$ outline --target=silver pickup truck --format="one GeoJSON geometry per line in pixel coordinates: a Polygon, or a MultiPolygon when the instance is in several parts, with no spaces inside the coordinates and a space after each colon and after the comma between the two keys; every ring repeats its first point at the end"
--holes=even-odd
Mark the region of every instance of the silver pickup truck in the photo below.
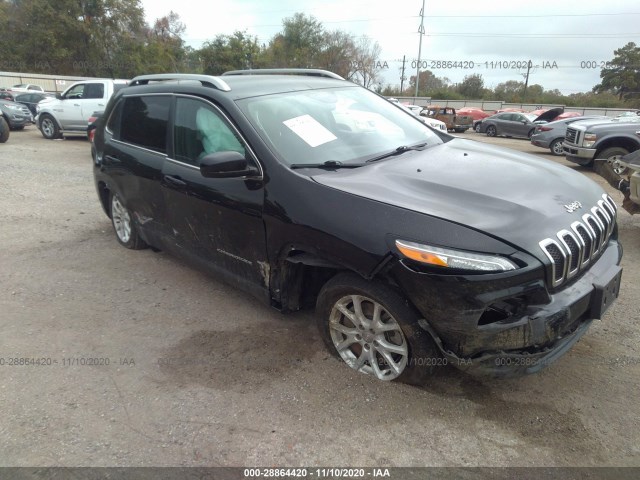
{"type": "Polygon", "coordinates": [[[636,150],[640,149],[640,116],[635,117],[623,117],[604,120],[598,119],[579,121],[571,124],[567,129],[563,146],[563,152],[568,160],[584,166],[593,166],[594,159],[604,159],[610,161],[615,172],[619,174],[624,172],[624,168],[617,162],[621,157],[636,150]]]}
{"type": "Polygon", "coordinates": [[[127,85],[127,80],[106,80],[88,80],[75,83],[62,93],[51,99],[40,102],[37,106],[36,126],[45,138],[50,139],[60,138],[64,135],[87,135],[87,121],[93,112],[104,110],[108,101],[115,92],[127,85]]]}

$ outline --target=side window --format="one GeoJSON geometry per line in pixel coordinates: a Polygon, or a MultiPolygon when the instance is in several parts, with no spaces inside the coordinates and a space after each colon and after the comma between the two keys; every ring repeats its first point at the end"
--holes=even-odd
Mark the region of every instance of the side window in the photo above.
{"type": "Polygon", "coordinates": [[[117,139],[119,136],[120,128],[120,121],[122,109],[124,103],[121,99],[112,111],[108,119],[106,126],[106,130],[113,134],[117,139]]]}
{"type": "Polygon", "coordinates": [[[86,84],[83,94],[83,99],[102,99],[104,96],[104,84],[100,83],[95,84],[86,84]]]}
{"type": "Polygon", "coordinates": [[[85,84],[78,84],[70,89],[67,93],[65,97],[65,98],[70,99],[79,99],[83,98],[83,93],[85,88],[85,84]]]}
{"type": "Polygon", "coordinates": [[[193,165],[198,166],[201,159],[208,154],[224,151],[236,151],[246,156],[245,148],[233,130],[218,111],[210,105],[202,101],[195,99],[178,97],[176,101],[174,132],[174,141],[175,159],[193,165]]]}
{"type": "Polygon", "coordinates": [[[122,119],[120,131],[120,140],[162,153],[166,153],[167,131],[171,100],[171,96],[150,96],[126,97],[122,109],[122,119]]]}

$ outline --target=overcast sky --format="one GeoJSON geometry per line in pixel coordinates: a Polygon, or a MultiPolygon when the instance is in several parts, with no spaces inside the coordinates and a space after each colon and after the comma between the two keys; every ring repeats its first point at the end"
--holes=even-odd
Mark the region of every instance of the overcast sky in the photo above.
{"type": "MultiPolygon", "coordinates": [[[[499,83],[509,80],[523,81],[528,60],[535,66],[530,70],[529,83],[542,85],[546,90],[558,89],[564,94],[588,91],[598,82],[601,64],[613,58],[613,51],[633,41],[640,46],[640,2],[636,0],[604,0],[561,1],[541,0],[521,2],[425,0],[424,31],[421,58],[436,75],[458,83],[467,75],[478,73],[483,76],[486,87],[494,87],[499,83]],[[448,68],[440,68],[437,62],[451,62],[448,68]]],[[[418,55],[421,0],[217,0],[206,5],[197,0],[142,0],[149,23],[173,10],[186,26],[185,41],[196,49],[219,34],[230,34],[237,30],[244,31],[266,44],[282,27],[282,19],[300,12],[314,16],[329,30],[339,29],[360,36],[366,35],[379,43],[382,49],[381,60],[389,66],[384,72],[384,82],[399,86],[403,55],[406,59],[406,77],[414,74],[418,55]]]]}

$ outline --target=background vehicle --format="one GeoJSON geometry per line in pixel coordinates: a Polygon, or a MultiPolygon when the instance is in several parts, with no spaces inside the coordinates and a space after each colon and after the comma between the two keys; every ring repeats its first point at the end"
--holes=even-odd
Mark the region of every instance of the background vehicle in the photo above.
{"type": "Polygon", "coordinates": [[[458,114],[469,116],[473,119],[473,125],[472,127],[475,132],[479,131],[479,125],[483,119],[488,117],[492,115],[479,108],[473,107],[464,107],[457,110],[458,114]]]}
{"type": "Polygon", "coordinates": [[[502,112],[482,120],[479,130],[480,133],[486,133],[489,137],[499,136],[518,137],[531,138],[538,123],[545,123],[554,118],[563,111],[560,107],[555,109],[551,109],[537,116],[529,114],[517,112],[502,112]]]}
{"type": "Polygon", "coordinates": [[[22,130],[27,125],[33,123],[33,116],[27,107],[23,104],[5,100],[0,100],[0,111],[8,125],[13,130],[22,130]]]}
{"type": "Polygon", "coordinates": [[[87,122],[92,113],[104,109],[110,97],[121,88],[127,85],[125,80],[92,80],[74,83],[57,98],[40,102],[37,108],[36,125],[46,139],[54,139],[66,135],[86,135],[87,122]]]}
{"type": "Polygon", "coordinates": [[[55,95],[51,94],[43,93],[20,93],[15,96],[14,101],[23,105],[27,106],[34,117],[37,115],[37,110],[36,108],[39,102],[46,99],[55,98],[55,95]]]}
{"type": "Polygon", "coordinates": [[[10,90],[14,92],[44,92],[44,90],[42,86],[31,84],[20,84],[12,86],[10,90]]]}
{"type": "Polygon", "coordinates": [[[14,97],[12,93],[8,91],[4,90],[2,91],[0,91],[0,100],[6,100],[13,101],[14,99],[14,97]]]}
{"type": "Polygon", "coordinates": [[[562,144],[565,138],[567,126],[572,123],[578,121],[598,118],[606,120],[607,117],[582,116],[572,117],[560,120],[556,120],[548,123],[536,126],[534,134],[531,137],[531,144],[542,148],[549,149],[553,155],[560,156],[564,155],[562,144]]]}
{"type": "Polygon", "coordinates": [[[592,166],[594,159],[605,159],[611,161],[617,174],[623,173],[625,169],[615,161],[629,153],[640,149],[640,116],[635,117],[623,117],[611,119],[596,119],[576,122],[568,126],[563,144],[563,151],[567,160],[585,166],[592,166]]]}
{"type": "Polygon", "coordinates": [[[421,115],[437,119],[445,123],[448,130],[452,130],[458,133],[464,132],[468,129],[473,127],[473,118],[468,115],[464,115],[456,114],[456,109],[449,107],[429,106],[422,111],[421,115]]]}
{"type": "Polygon", "coordinates": [[[594,160],[594,171],[603,177],[612,186],[623,193],[624,197],[622,205],[627,212],[633,215],[640,213],[640,149],[623,156],[619,159],[609,160],[603,158],[594,160]],[[619,175],[616,171],[624,171],[623,175],[619,175]]]}

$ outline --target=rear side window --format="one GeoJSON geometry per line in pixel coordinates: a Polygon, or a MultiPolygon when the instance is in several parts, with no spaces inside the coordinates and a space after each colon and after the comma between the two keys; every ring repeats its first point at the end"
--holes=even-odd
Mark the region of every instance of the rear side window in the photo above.
{"type": "Polygon", "coordinates": [[[96,84],[88,84],[85,86],[82,98],[87,99],[102,99],[104,96],[104,84],[100,83],[96,84]]]}
{"type": "Polygon", "coordinates": [[[167,131],[171,101],[171,96],[151,96],[129,97],[125,98],[121,118],[120,140],[162,153],[166,153],[167,131]]]}

